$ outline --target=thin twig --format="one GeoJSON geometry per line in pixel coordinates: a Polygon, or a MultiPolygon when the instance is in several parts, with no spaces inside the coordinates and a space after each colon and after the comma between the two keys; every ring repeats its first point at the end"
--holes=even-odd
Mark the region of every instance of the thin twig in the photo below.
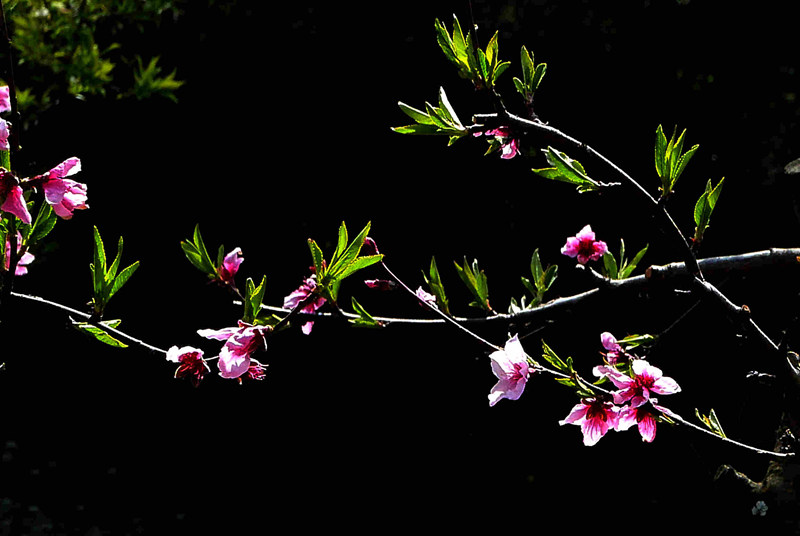
{"type": "Polygon", "coordinates": [[[59,303],[36,296],[13,292],[12,296],[18,298],[43,304],[69,313],[79,317],[97,327],[112,334],[125,339],[130,342],[151,351],[163,354],[167,354],[167,351],[147,343],[130,335],[112,327],[92,321],[91,315],[59,303]]]}

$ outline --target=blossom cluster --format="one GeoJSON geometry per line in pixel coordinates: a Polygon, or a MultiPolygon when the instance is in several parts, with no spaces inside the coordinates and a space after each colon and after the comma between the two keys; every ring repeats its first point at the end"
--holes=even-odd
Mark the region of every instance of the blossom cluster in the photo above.
{"type": "MultiPolygon", "coordinates": [[[[614,392],[582,399],[560,423],[580,425],[584,444],[588,446],[594,445],[610,430],[623,431],[636,426],[644,442],[653,442],[656,432],[656,424],[661,414],[670,415],[670,411],[659,404],[652,394],[667,395],[679,392],[681,387],[671,378],[664,376],[661,370],[644,359],[632,358],[630,362],[630,376],[612,365],[597,366],[592,370],[595,376],[610,380],[618,390],[614,392]]],[[[492,370],[498,380],[489,393],[489,402],[492,407],[501,399],[518,400],[522,394],[531,375],[536,370],[525,353],[516,334],[508,340],[503,349],[496,350],[490,356],[492,370]]],[[[611,333],[602,333],[601,340],[609,355],[617,356],[624,352],[611,333]]]]}
{"type": "MultiPolygon", "coordinates": [[[[16,217],[25,225],[31,225],[33,219],[29,211],[26,191],[42,191],[44,200],[58,217],[67,220],[71,218],[75,210],[87,209],[87,186],[69,178],[81,171],[81,161],[76,157],[70,157],[42,175],[20,179],[11,170],[0,167],[0,212],[16,217]]],[[[15,275],[23,275],[27,273],[27,267],[35,258],[22,243],[22,235],[17,234],[16,247],[19,258],[15,270],[15,275]]],[[[9,137],[12,126],[4,119],[0,117],[0,151],[11,151],[9,137]]],[[[0,91],[0,113],[9,112],[11,108],[8,86],[1,86],[0,91]]],[[[6,237],[5,254],[2,265],[3,270],[10,270],[11,247],[9,237],[6,237]]]]}
{"type": "MultiPolygon", "coordinates": [[[[198,386],[201,381],[210,371],[209,361],[217,360],[219,375],[223,378],[236,380],[240,383],[245,379],[262,380],[266,373],[266,366],[252,357],[259,350],[267,350],[266,338],[272,330],[272,326],[248,324],[240,320],[237,326],[219,329],[201,329],[197,331],[198,335],[207,339],[225,341],[218,354],[212,358],[205,358],[202,350],[189,346],[179,347],[174,345],[167,351],[166,360],[179,365],[175,372],[175,377],[189,379],[194,386],[198,386]]],[[[285,297],[284,308],[295,308],[302,304],[301,312],[312,313],[324,305],[326,299],[314,294],[316,283],[315,275],[311,276],[303,281],[300,287],[285,297]]],[[[234,285],[234,279],[243,261],[241,248],[237,247],[225,255],[217,271],[217,281],[226,284],[234,285]]],[[[310,334],[314,321],[308,321],[302,327],[303,333],[310,334]]]]}

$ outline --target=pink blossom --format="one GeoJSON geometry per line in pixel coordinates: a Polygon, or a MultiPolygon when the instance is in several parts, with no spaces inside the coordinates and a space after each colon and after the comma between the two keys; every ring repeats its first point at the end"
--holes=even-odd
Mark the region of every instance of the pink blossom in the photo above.
{"type": "Polygon", "coordinates": [[[564,420],[560,421],[560,425],[569,424],[573,424],[580,425],[583,436],[584,445],[591,446],[595,444],[606,434],[609,429],[617,429],[619,422],[619,408],[608,402],[592,398],[582,400],[579,404],[575,405],[569,414],[564,420]]]}
{"type": "MultiPolygon", "coordinates": [[[[293,309],[297,307],[314,293],[317,285],[315,275],[313,275],[306,279],[300,287],[284,298],[283,308],[287,309],[293,309]]],[[[306,313],[313,313],[323,306],[327,300],[318,294],[315,298],[302,307],[301,312],[306,313]]],[[[302,332],[307,335],[310,334],[314,323],[313,321],[307,321],[302,327],[302,332]]]]}
{"type": "Polygon", "coordinates": [[[244,259],[241,256],[241,248],[237,247],[225,256],[221,265],[218,269],[218,274],[217,279],[222,282],[232,282],[238,270],[240,265],[244,259]]]}
{"type": "Polygon", "coordinates": [[[247,371],[243,375],[238,378],[241,384],[241,379],[258,380],[263,380],[266,375],[266,366],[262,364],[254,359],[251,359],[250,365],[247,371]]]}
{"type": "Polygon", "coordinates": [[[643,441],[648,442],[652,442],[656,436],[657,416],[650,405],[645,405],[637,407],[627,406],[620,411],[618,430],[623,432],[636,424],[643,441]]]}
{"type": "Polygon", "coordinates": [[[397,285],[394,281],[388,280],[376,279],[371,280],[365,280],[364,282],[367,287],[378,290],[382,291],[386,291],[396,289],[397,285]]]}
{"type": "Polygon", "coordinates": [[[64,219],[70,219],[74,210],[79,209],[87,209],[87,185],[66,178],[81,171],[81,161],[75,157],[71,157],[43,175],[33,178],[34,184],[41,184],[47,202],[52,206],[55,213],[64,219]]]}
{"type": "Polygon", "coordinates": [[[198,330],[199,335],[206,338],[226,341],[218,356],[218,364],[220,375],[224,378],[238,378],[249,371],[251,366],[251,354],[261,348],[266,349],[265,335],[272,329],[268,326],[253,326],[240,321],[237,327],[224,328],[220,330],[206,329],[198,330]]]}
{"type": "Polygon", "coordinates": [[[166,359],[171,362],[179,363],[179,367],[175,370],[175,378],[188,378],[196,388],[205,375],[210,369],[204,359],[202,350],[196,349],[188,346],[180,348],[173,346],[167,352],[166,359]]]}
{"type": "Polygon", "coordinates": [[[420,286],[415,293],[417,297],[423,304],[427,304],[436,307],[436,297],[432,294],[426,291],[420,286]]]}
{"type": "Polygon", "coordinates": [[[0,168],[0,200],[2,200],[2,204],[0,204],[0,210],[13,214],[25,224],[31,224],[32,218],[27,208],[22,189],[17,178],[10,172],[0,168]]]}
{"type": "Polygon", "coordinates": [[[605,332],[601,334],[601,342],[603,346],[607,351],[605,355],[606,361],[610,364],[616,364],[621,354],[623,354],[623,348],[617,343],[617,339],[609,332],[605,332]]]}
{"type": "Polygon", "coordinates": [[[607,246],[605,242],[596,240],[595,234],[587,224],[576,236],[568,238],[566,244],[562,247],[561,252],[566,255],[573,258],[577,257],[578,262],[582,264],[599,259],[607,252],[607,246]]]}
{"type": "Polygon", "coordinates": [[[501,144],[501,158],[506,159],[510,159],[519,154],[518,140],[512,137],[511,129],[508,127],[498,127],[500,128],[493,129],[483,132],[478,132],[473,135],[478,136],[483,135],[494,136],[501,144]]]}
{"type": "Polygon", "coordinates": [[[10,151],[10,145],[8,139],[10,134],[9,129],[8,122],[3,119],[0,119],[0,150],[10,151]]]}
{"type": "MultiPolygon", "coordinates": [[[[32,254],[26,251],[17,261],[17,264],[15,270],[15,275],[18,276],[27,274],[27,266],[36,258],[32,254]]],[[[7,238],[5,248],[4,270],[9,270],[11,262],[11,247],[10,242],[7,238]]],[[[20,250],[22,238],[21,234],[17,231],[17,253],[20,250]]]]}
{"type": "Polygon", "coordinates": [[[600,377],[604,376],[610,379],[619,390],[613,394],[615,403],[620,404],[629,401],[631,406],[635,408],[641,406],[649,400],[651,393],[655,393],[665,395],[677,393],[681,390],[677,383],[670,377],[665,377],[660,369],[651,365],[644,359],[634,359],[631,365],[633,377],[624,374],[613,367],[607,366],[595,367],[594,374],[600,377]]]}
{"type": "Polygon", "coordinates": [[[6,112],[11,110],[10,99],[10,95],[9,86],[0,86],[0,113],[6,112]]]}
{"type": "Polygon", "coordinates": [[[521,344],[516,335],[509,339],[502,350],[497,350],[490,355],[492,371],[498,379],[497,383],[493,386],[488,396],[490,406],[494,406],[502,398],[513,400],[519,399],[523,392],[532,370],[521,344]]]}

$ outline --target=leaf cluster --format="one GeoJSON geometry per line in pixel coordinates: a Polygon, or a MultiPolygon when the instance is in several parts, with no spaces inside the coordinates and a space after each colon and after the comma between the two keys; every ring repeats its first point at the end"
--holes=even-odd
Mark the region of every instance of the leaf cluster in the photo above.
{"type": "Polygon", "coordinates": [[[205,274],[211,280],[218,278],[219,270],[223,262],[225,253],[224,249],[224,245],[220,245],[217,251],[216,259],[212,260],[206,247],[199,229],[199,223],[194,228],[192,239],[181,241],[180,245],[186,257],[193,266],[205,274]]]}
{"type": "Polygon", "coordinates": [[[26,79],[31,85],[18,91],[19,107],[28,114],[57,101],[65,94],[83,99],[89,96],[107,96],[145,98],[156,95],[176,100],[175,92],[182,83],[175,79],[175,70],[165,76],[161,74],[158,56],[144,61],[136,49],[141,49],[141,35],[154,30],[163,16],[169,13],[173,18],[179,16],[181,0],[149,0],[145,2],[137,0],[10,0],[5,7],[7,16],[13,26],[14,38],[12,42],[26,79]]]}
{"type": "Polygon", "coordinates": [[[93,316],[101,319],[109,301],[127,282],[139,266],[139,260],[123,269],[119,270],[123,246],[123,237],[119,237],[116,256],[111,264],[107,265],[106,253],[104,245],[96,225],[93,229],[94,246],[93,261],[90,265],[92,277],[93,296],[92,300],[93,316]]]}
{"type": "Polygon", "coordinates": [[[660,124],[656,130],[655,153],[655,163],[656,171],[661,181],[661,198],[667,198],[673,191],[676,182],[683,172],[692,157],[698,149],[700,145],[695,145],[685,152],[683,152],[684,139],[686,132],[685,128],[677,139],[677,126],[668,141],[660,124]]]}
{"type": "Polygon", "coordinates": [[[549,265],[544,269],[537,248],[532,255],[530,266],[531,278],[521,277],[522,284],[525,288],[532,296],[530,303],[526,305],[526,299],[524,295],[519,304],[513,298],[509,308],[509,312],[513,313],[518,311],[535,307],[542,303],[545,295],[557,278],[558,265],[549,265]]]}
{"type": "Polygon", "coordinates": [[[538,88],[546,72],[547,64],[545,63],[535,64],[533,52],[529,52],[523,44],[520,53],[520,59],[522,70],[522,79],[514,77],[513,82],[517,91],[521,94],[527,106],[532,107],[535,92],[538,88]]]}
{"type": "Polygon", "coordinates": [[[695,408],[695,414],[698,419],[712,432],[717,435],[723,438],[727,437],[713,408],[712,408],[708,415],[703,415],[695,408]]]}
{"type": "Polygon", "coordinates": [[[595,191],[601,189],[601,184],[595,181],[589,177],[581,163],[567,156],[566,154],[548,146],[543,152],[544,156],[551,167],[546,168],[534,169],[531,171],[544,178],[564,182],[575,185],[579,193],[595,191]]]}
{"type": "Polygon", "coordinates": [[[450,315],[449,306],[449,302],[446,295],[441,277],[438,268],[435,257],[432,257],[428,273],[427,276],[423,271],[423,276],[426,283],[431,292],[436,297],[436,304],[439,309],[446,314],[450,315]]]}
{"type": "Polygon", "coordinates": [[[436,40],[448,60],[457,67],[459,76],[472,82],[476,89],[486,88],[493,89],[497,80],[510,65],[509,61],[500,61],[498,51],[498,32],[494,34],[484,50],[477,47],[471,33],[464,34],[458,19],[454,14],[452,33],[448,31],[445,24],[438,19],[435,20],[436,40]]]}
{"type": "Polygon", "coordinates": [[[604,269],[604,275],[611,279],[625,279],[631,276],[632,273],[648,250],[649,245],[647,245],[636,253],[632,259],[628,260],[626,257],[626,253],[624,240],[620,239],[620,246],[619,263],[610,252],[606,252],[603,257],[604,269]]]}
{"type": "Polygon", "coordinates": [[[699,244],[702,240],[707,229],[710,225],[710,218],[721,192],[724,181],[724,177],[713,187],[710,179],[706,184],[705,190],[698,200],[695,205],[694,212],[695,231],[694,240],[695,245],[699,244]]]}
{"type": "Polygon", "coordinates": [[[405,114],[415,121],[415,124],[396,127],[391,127],[393,131],[403,134],[424,135],[444,135],[449,137],[448,145],[451,145],[469,132],[462,124],[451,105],[443,88],[439,88],[438,107],[426,102],[424,111],[412,107],[401,102],[397,104],[405,114]]]}
{"type": "Polygon", "coordinates": [[[470,266],[465,256],[463,266],[455,262],[456,271],[463,282],[472,295],[474,299],[469,305],[488,312],[492,311],[489,301],[488,279],[485,273],[479,267],[477,259],[474,259],[470,266]]]}
{"type": "Polygon", "coordinates": [[[572,389],[581,397],[586,398],[596,396],[591,386],[582,381],[574,369],[573,364],[573,359],[569,357],[563,360],[557,355],[549,345],[542,341],[542,357],[554,370],[562,374],[564,377],[555,378],[557,382],[572,389]]]}
{"type": "Polygon", "coordinates": [[[308,239],[308,243],[316,276],[317,287],[324,297],[332,302],[336,303],[341,282],[346,278],[360,270],[372,265],[382,260],[383,254],[361,255],[361,250],[371,227],[369,222],[354,239],[350,241],[345,223],[343,221],[339,228],[337,244],[333,254],[328,263],[319,245],[312,239],[308,239]]]}

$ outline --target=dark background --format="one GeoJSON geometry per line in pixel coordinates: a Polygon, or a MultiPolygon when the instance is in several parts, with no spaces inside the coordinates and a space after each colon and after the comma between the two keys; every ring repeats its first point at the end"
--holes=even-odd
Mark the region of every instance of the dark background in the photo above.
{"type": "MultiPolygon", "coordinates": [[[[319,322],[308,338],[297,329],[269,340],[267,379],[242,386],[210,376],[198,389],[172,378],[173,366],[147,351],[106,349],[70,330],[59,313],[18,302],[19,314],[4,327],[0,485],[2,534],[181,534],[215,526],[236,534],[242,526],[370,531],[468,528],[487,521],[504,530],[538,530],[555,521],[569,532],[610,528],[643,521],[651,532],[666,528],[754,525],[792,533],[779,515],[753,518],[754,498],[726,492],[712,481],[719,464],[732,463],[759,481],[768,462],[685,430],[661,426],[654,444],[643,444],[636,433],[610,434],[594,447],[583,447],[578,427],[558,425],[576,401],[567,389],[535,377],[521,400],[488,407],[486,395],[494,381],[484,349],[452,329],[397,327],[367,332],[319,322]]],[[[125,236],[125,260],[143,265],[107,311],[130,332],[159,347],[194,345],[213,355],[217,346],[196,336],[196,329],[226,327],[238,320],[241,311],[187,263],[178,246],[198,222],[209,246],[242,247],[245,259],[238,278],[267,276],[267,302],[277,304],[305,278],[310,262],[305,238],[314,237],[328,254],[342,219],[354,234],[368,221],[388,264],[414,288],[435,254],[457,314],[473,314],[450,262],[475,257],[489,276],[492,304],[501,311],[521,292],[532,250],[561,269],[551,297],[576,293],[589,284],[558,251],[565,239],[589,223],[615,251],[621,237],[632,250],[651,244],[645,263],[669,262],[680,258],[626,192],[579,196],[566,185],[545,182],[528,171],[542,161],[484,157],[485,141],[468,139],[448,148],[444,139],[403,137],[388,128],[407,123],[396,101],[420,107],[444,86],[462,121],[489,109],[450,68],[434,41],[433,19],[469,21],[468,2],[348,3],[298,2],[276,6],[239,1],[226,16],[218,9],[192,9],[147,36],[146,43],[186,81],[178,106],[166,101],[72,101],[46,113],[23,139],[25,163],[40,172],[70,156],[80,156],[91,208],[54,230],[55,249],[43,251],[16,289],[81,307],[90,298],[91,227],[97,224],[108,245],[125,236]]],[[[798,153],[795,23],[786,4],[525,2],[472,2],[483,44],[499,29],[501,56],[514,62],[502,81],[511,107],[520,45],[526,45],[549,69],[536,98],[539,116],[619,163],[656,193],[652,156],[655,127],[688,128],[688,144],[701,144],[670,207],[684,232],[692,233],[691,209],[707,180],[727,179],[702,255],[730,254],[797,244],[796,180],[781,171],[798,153]]],[[[773,389],[744,382],[747,370],[779,371],[711,307],[701,303],[650,356],[684,391],[662,402],[686,416],[716,408],[729,435],[770,449],[780,406],[773,389]]],[[[695,302],[685,296],[655,295],[632,299],[607,298],[545,327],[525,345],[536,356],[539,336],[588,375],[600,356],[599,333],[661,332],[695,302]]],[[[770,336],[785,328],[797,294],[796,273],[768,271],[716,280],[736,303],[747,303],[770,336]]],[[[343,287],[375,314],[423,314],[406,296],[369,294],[356,280],[343,287]]],[[[506,339],[505,326],[481,332],[498,344],[506,339]]],[[[606,170],[588,171],[602,181],[606,170]]]]}

